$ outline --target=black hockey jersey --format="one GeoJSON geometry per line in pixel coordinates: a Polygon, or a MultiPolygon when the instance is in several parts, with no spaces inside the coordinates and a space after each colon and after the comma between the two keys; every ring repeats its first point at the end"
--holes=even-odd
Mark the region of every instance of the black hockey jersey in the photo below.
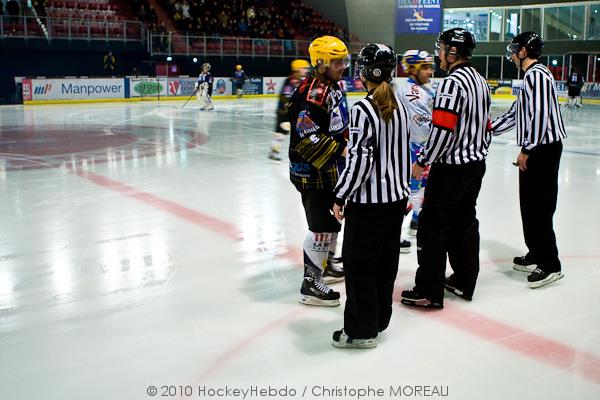
{"type": "Polygon", "coordinates": [[[311,76],[305,79],[293,94],[289,106],[289,114],[291,125],[291,133],[289,153],[290,165],[290,179],[298,190],[333,190],[337,182],[339,175],[344,168],[345,160],[342,156],[348,134],[349,117],[345,94],[337,82],[329,81],[321,77],[311,76]]]}

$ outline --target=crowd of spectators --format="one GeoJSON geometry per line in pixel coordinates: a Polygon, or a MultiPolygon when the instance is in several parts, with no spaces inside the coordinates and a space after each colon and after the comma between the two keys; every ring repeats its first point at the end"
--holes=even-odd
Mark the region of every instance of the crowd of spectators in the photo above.
{"type": "Polygon", "coordinates": [[[148,1],[142,0],[131,0],[128,2],[132,14],[140,21],[146,23],[151,26],[155,26],[159,24],[159,20],[156,12],[153,7],[148,1]]]}
{"type": "MultiPolygon", "coordinates": [[[[172,36],[178,33],[189,33],[195,36],[238,37],[276,39],[310,40],[324,34],[333,35],[350,42],[350,36],[345,28],[338,26],[308,5],[299,0],[237,0],[233,2],[218,0],[160,0],[162,8],[170,15],[178,32],[170,31],[164,21],[160,20],[150,2],[146,0],[108,0],[89,2],[95,6],[80,10],[78,1],[62,0],[32,0],[30,4],[35,8],[40,16],[61,17],[69,7],[77,9],[79,18],[92,18],[94,12],[111,12],[109,19],[138,20],[146,24],[148,29],[159,34],[163,46],[168,47],[172,36]],[[108,4],[108,11],[103,5],[101,10],[99,4],[108,4]]],[[[23,15],[28,7],[19,0],[9,0],[0,9],[0,13],[18,18],[23,15]]],[[[0,6],[5,2],[0,0],[0,6]]],[[[82,0],[82,5],[88,1],[82,0]]],[[[75,15],[67,14],[70,18],[75,15]]]]}
{"type": "Polygon", "coordinates": [[[183,32],[192,32],[197,35],[206,36],[220,36],[257,37],[275,39],[288,39],[309,40],[317,36],[328,34],[337,36],[345,40],[349,39],[348,32],[323,16],[311,7],[297,0],[290,1],[280,0],[239,0],[235,2],[225,2],[218,0],[163,0],[165,10],[170,13],[179,30],[183,32]]]}

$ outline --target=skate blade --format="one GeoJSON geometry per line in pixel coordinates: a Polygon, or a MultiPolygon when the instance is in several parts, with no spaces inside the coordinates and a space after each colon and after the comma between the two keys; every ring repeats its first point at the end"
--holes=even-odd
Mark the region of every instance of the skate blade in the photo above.
{"type": "Polygon", "coordinates": [[[443,305],[442,304],[434,303],[427,299],[423,299],[415,300],[402,298],[401,303],[408,306],[421,308],[434,309],[443,309],[443,305]]]}
{"type": "Polygon", "coordinates": [[[536,263],[529,266],[524,266],[516,264],[513,264],[513,270],[521,272],[531,273],[534,272],[537,267],[536,263]]]}
{"type": "Polygon", "coordinates": [[[472,298],[470,297],[465,296],[463,291],[460,290],[450,286],[445,286],[445,290],[466,301],[472,301],[472,298]]]}
{"type": "Polygon", "coordinates": [[[314,306],[318,306],[333,307],[341,305],[339,299],[333,300],[323,300],[315,298],[311,296],[309,296],[301,295],[299,302],[302,304],[314,306]]]}
{"type": "Polygon", "coordinates": [[[562,272],[556,272],[558,273],[553,273],[549,275],[546,279],[536,282],[530,283],[529,286],[530,288],[534,289],[542,287],[548,285],[561,279],[565,276],[562,272]]]}
{"type": "Polygon", "coordinates": [[[358,343],[343,343],[336,341],[332,341],[332,346],[341,349],[369,349],[377,347],[377,339],[369,339],[367,340],[363,340],[358,343]]]}

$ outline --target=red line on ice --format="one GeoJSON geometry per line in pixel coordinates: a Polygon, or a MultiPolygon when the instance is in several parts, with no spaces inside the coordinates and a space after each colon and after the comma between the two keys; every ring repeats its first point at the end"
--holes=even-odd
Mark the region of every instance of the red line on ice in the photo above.
{"type": "MultiPolygon", "coordinates": [[[[493,319],[447,304],[442,312],[421,312],[425,316],[430,317],[452,327],[490,342],[497,344],[510,350],[538,361],[576,374],[595,383],[600,384],[600,357],[590,353],[581,351],[558,342],[493,319]]],[[[112,190],[212,231],[233,240],[242,240],[242,232],[232,224],[188,208],[125,184],[94,173],[79,170],[71,172],[100,186],[112,190]]],[[[202,372],[201,377],[205,379],[220,369],[237,354],[260,338],[283,326],[290,321],[301,315],[303,311],[295,310],[280,318],[272,321],[236,344],[212,362],[209,367],[202,372]]],[[[278,256],[295,262],[301,261],[302,252],[287,245],[286,251],[278,256]]]]}

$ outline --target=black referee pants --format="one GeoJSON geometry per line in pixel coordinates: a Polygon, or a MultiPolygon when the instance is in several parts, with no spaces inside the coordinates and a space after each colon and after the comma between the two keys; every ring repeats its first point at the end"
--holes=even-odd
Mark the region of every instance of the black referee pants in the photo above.
{"type": "Polygon", "coordinates": [[[558,190],[558,172],[563,146],[561,141],[549,144],[539,145],[529,156],[527,162],[527,170],[519,172],[519,184],[520,204],[524,238],[530,255],[540,268],[548,272],[556,272],[561,271],[561,264],[559,260],[555,234],[553,227],[553,216],[556,209],[558,190]]]}
{"type": "Polygon", "coordinates": [[[416,291],[433,301],[443,303],[445,273],[447,256],[454,271],[456,287],[467,296],[473,295],[479,270],[479,252],[480,246],[479,223],[476,217],[476,204],[486,167],[484,160],[461,165],[434,164],[431,168],[425,192],[423,206],[419,219],[419,228],[417,232],[417,251],[419,267],[415,277],[416,291]]]}
{"type": "Polygon", "coordinates": [[[407,199],[398,202],[383,204],[365,204],[349,203],[345,208],[345,223],[342,253],[344,264],[346,292],[347,296],[344,314],[344,329],[350,338],[374,338],[388,326],[392,313],[392,297],[398,268],[400,249],[400,235],[407,199]]]}

